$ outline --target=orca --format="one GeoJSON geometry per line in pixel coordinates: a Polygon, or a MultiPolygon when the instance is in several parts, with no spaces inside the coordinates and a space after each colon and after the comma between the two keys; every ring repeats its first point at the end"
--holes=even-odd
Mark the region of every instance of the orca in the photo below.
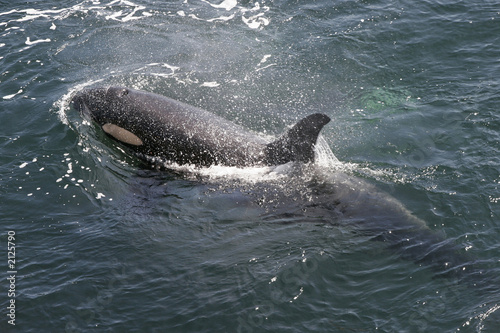
{"type": "MultiPolygon", "coordinates": [[[[226,166],[271,166],[294,162],[302,162],[306,168],[314,165],[314,149],[319,133],[330,120],[326,114],[316,113],[303,118],[274,141],[270,142],[234,123],[202,109],[156,94],[124,87],[88,88],[76,93],[71,100],[72,105],[86,117],[96,122],[106,134],[131,149],[148,162],[155,162],[156,156],[162,161],[201,166],[221,165],[226,166]]],[[[474,259],[462,254],[460,248],[442,235],[430,229],[423,220],[416,217],[396,199],[365,180],[342,172],[333,172],[324,177],[318,177],[324,181],[311,180],[307,182],[291,177],[287,180],[280,179],[275,190],[269,190],[274,184],[266,182],[262,191],[256,186],[249,193],[263,196],[257,200],[260,204],[268,202],[273,206],[265,208],[290,218],[296,215],[303,221],[322,221],[333,223],[337,220],[343,220],[359,229],[359,233],[369,235],[370,239],[385,242],[389,248],[397,250],[401,257],[428,265],[436,272],[436,276],[477,277],[483,273],[474,267],[474,259]],[[285,187],[288,191],[279,191],[285,187]]]]}
{"type": "Polygon", "coordinates": [[[122,87],[103,87],[85,89],[75,94],[71,100],[72,105],[84,115],[97,123],[105,133],[134,151],[140,157],[144,159],[159,158],[164,161],[201,166],[221,165],[226,166],[269,166],[297,162],[309,163],[314,161],[314,147],[321,129],[331,120],[327,115],[320,113],[311,114],[301,120],[271,143],[260,136],[247,130],[243,127],[202,109],[153,93],[122,87]]]}

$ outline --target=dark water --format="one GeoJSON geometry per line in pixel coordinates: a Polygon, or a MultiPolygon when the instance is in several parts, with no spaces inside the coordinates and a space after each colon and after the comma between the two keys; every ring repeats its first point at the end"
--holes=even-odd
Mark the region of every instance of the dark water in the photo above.
{"type": "Polygon", "coordinates": [[[177,1],[0,1],[0,137],[1,245],[0,331],[39,332],[373,332],[497,332],[500,327],[500,193],[500,4],[494,1],[177,1]],[[119,84],[162,94],[208,110],[265,135],[274,136],[301,117],[320,110],[334,119],[322,132],[325,142],[343,164],[324,151],[317,166],[298,172],[292,167],[240,169],[230,168],[151,170],[124,152],[67,105],[71,94],[87,85],[119,84]],[[435,247],[455,247],[458,258],[470,258],[483,274],[438,277],[432,263],[415,258],[432,254],[432,246],[408,259],[401,248],[373,241],[373,226],[395,227],[365,203],[370,194],[343,197],[342,207],[362,216],[350,219],[328,197],[337,195],[336,186],[349,188],[337,175],[344,173],[394,197],[439,236],[435,247]],[[15,243],[15,266],[8,268],[8,234],[15,243]],[[15,301],[15,323],[8,315],[10,302],[15,301]]]}

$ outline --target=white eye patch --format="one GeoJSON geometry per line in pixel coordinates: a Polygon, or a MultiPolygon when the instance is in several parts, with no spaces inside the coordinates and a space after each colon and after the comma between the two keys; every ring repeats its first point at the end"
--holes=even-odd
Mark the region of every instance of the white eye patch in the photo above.
{"type": "Polygon", "coordinates": [[[132,145],[139,146],[143,145],[143,141],[137,136],[131,132],[119,126],[109,123],[107,123],[102,126],[103,131],[105,132],[121,142],[132,145]]]}

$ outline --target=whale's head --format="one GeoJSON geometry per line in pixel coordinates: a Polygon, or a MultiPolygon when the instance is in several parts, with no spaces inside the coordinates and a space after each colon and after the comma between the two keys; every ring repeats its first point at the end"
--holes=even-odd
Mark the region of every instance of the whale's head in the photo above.
{"type": "Polygon", "coordinates": [[[107,87],[105,88],[91,88],[80,91],[73,96],[71,100],[71,103],[75,109],[79,111],[84,117],[92,119],[101,125],[106,122],[109,117],[114,117],[118,110],[124,111],[126,107],[126,97],[129,93],[129,89],[121,87],[107,87]]]}
{"type": "Polygon", "coordinates": [[[135,146],[141,146],[144,142],[140,137],[132,132],[138,131],[134,123],[134,117],[129,116],[135,107],[133,102],[134,96],[128,96],[133,94],[130,89],[121,87],[108,87],[106,88],[92,88],[83,90],[77,93],[72,97],[71,102],[74,108],[80,112],[85,119],[95,121],[106,133],[123,143],[135,146]]]}

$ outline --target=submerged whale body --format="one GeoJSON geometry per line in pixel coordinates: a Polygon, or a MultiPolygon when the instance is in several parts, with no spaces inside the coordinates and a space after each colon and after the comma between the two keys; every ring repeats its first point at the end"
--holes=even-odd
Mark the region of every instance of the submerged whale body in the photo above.
{"type": "Polygon", "coordinates": [[[321,129],[331,120],[328,116],[318,113],[307,116],[282,135],[275,142],[270,142],[238,125],[206,111],[160,95],[123,87],[90,88],[73,95],[72,103],[75,108],[93,120],[110,136],[134,150],[141,157],[158,157],[169,162],[175,162],[179,164],[192,164],[202,166],[218,165],[235,166],[278,165],[294,161],[307,163],[314,161],[314,147],[321,129]]]}

